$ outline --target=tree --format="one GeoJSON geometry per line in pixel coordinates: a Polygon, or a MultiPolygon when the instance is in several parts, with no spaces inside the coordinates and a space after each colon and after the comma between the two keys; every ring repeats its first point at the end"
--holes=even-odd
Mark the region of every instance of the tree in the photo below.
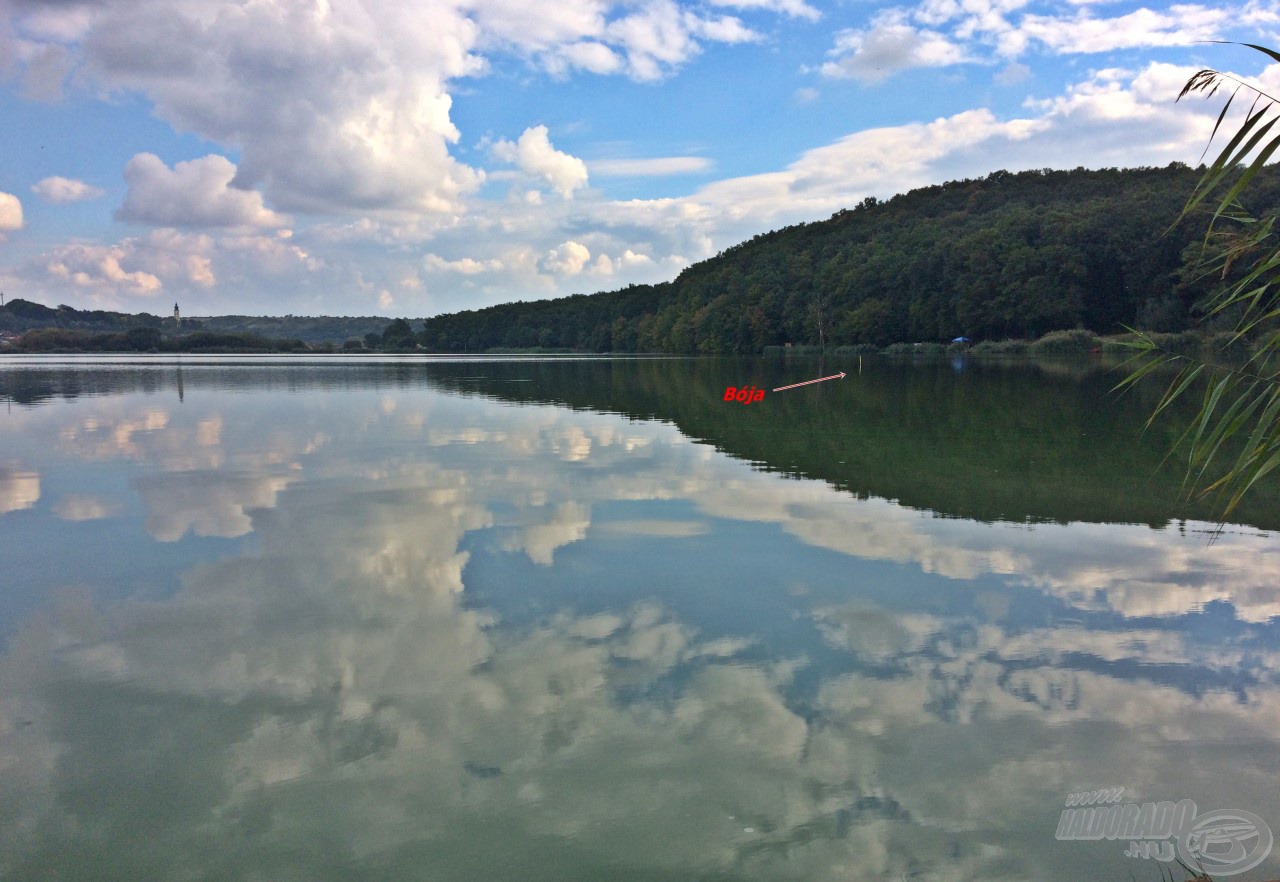
{"type": "Polygon", "coordinates": [[[389,350],[396,350],[413,349],[415,342],[415,336],[410,324],[405,318],[397,318],[391,322],[383,332],[381,338],[382,348],[389,350]]]}
{"type": "MultiPolygon", "coordinates": [[[[1178,443],[1186,449],[1186,482],[1196,495],[1218,495],[1224,520],[1245,495],[1280,464],[1280,248],[1275,235],[1276,214],[1257,219],[1240,202],[1251,182],[1280,146],[1280,133],[1272,133],[1280,119],[1278,100],[1255,85],[1209,68],[1190,77],[1177,99],[1198,93],[1212,99],[1220,90],[1230,93],[1214,126],[1210,146],[1237,97],[1251,102],[1242,122],[1202,175],[1182,211],[1181,221],[1205,204],[1214,206],[1199,265],[1202,277],[1217,279],[1217,287],[1202,305],[1207,318],[1234,316],[1232,329],[1220,343],[1225,348],[1251,342],[1250,353],[1243,363],[1227,364],[1168,351],[1148,334],[1138,334],[1136,364],[1121,385],[1131,385],[1168,364],[1178,368],[1150,420],[1154,420],[1203,379],[1203,397],[1197,414],[1178,443]]],[[[1280,53],[1254,44],[1242,44],[1280,63],[1280,53]]]]}

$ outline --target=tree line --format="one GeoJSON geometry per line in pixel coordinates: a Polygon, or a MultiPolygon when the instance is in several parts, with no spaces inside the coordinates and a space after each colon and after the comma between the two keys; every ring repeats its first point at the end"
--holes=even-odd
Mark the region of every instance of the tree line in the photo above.
{"type": "MultiPolygon", "coordinates": [[[[1176,162],[1164,168],[1006,172],[918,189],[882,202],[870,198],[821,222],[796,225],[758,236],[686,269],[671,283],[632,286],[612,292],[507,304],[427,318],[415,342],[434,352],[478,352],[501,348],[587,351],[748,354],[787,344],[827,346],[975,339],[1037,338],[1053,330],[1081,328],[1101,334],[1120,333],[1125,326],[1172,333],[1198,324],[1198,307],[1220,282],[1198,273],[1210,214],[1207,209],[1176,222],[1201,172],[1176,162]]],[[[1264,212],[1280,207],[1280,173],[1268,167],[1254,179],[1247,195],[1251,211],[1264,212]]]]}

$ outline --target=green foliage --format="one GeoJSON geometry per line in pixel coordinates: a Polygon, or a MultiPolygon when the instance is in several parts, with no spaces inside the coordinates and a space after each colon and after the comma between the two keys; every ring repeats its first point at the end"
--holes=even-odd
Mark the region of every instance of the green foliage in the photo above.
{"type": "Polygon", "coordinates": [[[1092,351],[1101,349],[1101,341],[1095,333],[1081,329],[1053,331],[1030,344],[1029,353],[1035,356],[1065,356],[1086,354],[1092,351]]]}
{"type": "Polygon", "coordinates": [[[87,352],[300,352],[309,350],[308,344],[300,340],[271,339],[249,334],[226,334],[202,331],[178,337],[164,337],[158,328],[138,327],[122,333],[102,333],[77,329],[41,328],[28,331],[19,339],[16,349],[28,352],[51,352],[64,351],[87,352]]]}
{"type": "MultiPolygon", "coordinates": [[[[1199,413],[1179,439],[1177,449],[1186,452],[1185,486],[1196,495],[1213,495],[1226,519],[1246,495],[1280,464],[1280,248],[1275,237],[1276,210],[1271,205],[1264,214],[1247,208],[1243,200],[1255,191],[1272,187],[1265,164],[1280,146],[1280,134],[1271,134],[1280,117],[1280,106],[1274,97],[1228,74],[1204,69],[1192,76],[1178,97],[1200,94],[1211,98],[1221,89],[1230,93],[1216,122],[1210,145],[1238,96],[1251,104],[1243,120],[1201,176],[1179,217],[1184,222],[1195,218],[1201,206],[1212,205],[1212,216],[1192,277],[1213,283],[1202,304],[1206,324],[1229,324],[1231,332],[1212,336],[1209,357],[1187,351],[1187,347],[1155,334],[1139,334],[1133,345],[1136,352],[1132,370],[1121,385],[1128,388],[1170,365],[1177,369],[1151,417],[1153,422],[1186,395],[1200,393],[1199,413]]],[[[1279,62],[1280,53],[1257,45],[1243,44],[1279,62]]]]}
{"type": "Polygon", "coordinates": [[[1022,340],[1003,340],[1001,341],[983,341],[974,345],[970,351],[973,356],[1022,356],[1027,354],[1029,349],[1029,342],[1022,340]]]}
{"type": "Polygon", "coordinates": [[[397,318],[385,328],[380,336],[370,334],[365,337],[370,348],[378,348],[390,352],[400,352],[413,351],[417,345],[416,339],[412,327],[407,319],[397,318]]]}

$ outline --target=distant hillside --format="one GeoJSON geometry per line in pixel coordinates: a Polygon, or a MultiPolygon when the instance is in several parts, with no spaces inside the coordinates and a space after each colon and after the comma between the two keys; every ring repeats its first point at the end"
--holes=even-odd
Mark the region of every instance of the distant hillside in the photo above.
{"type": "MultiPolygon", "coordinates": [[[[1034,338],[1054,329],[1082,327],[1100,333],[1119,333],[1122,324],[1160,331],[1183,330],[1196,322],[1195,306],[1209,290],[1192,272],[1204,238],[1208,215],[1200,214],[1170,230],[1200,174],[1182,164],[1160,169],[996,172],[980,180],[965,180],[916,190],[881,203],[871,198],[822,222],[803,224],[764,234],[685,270],[674,282],[546,301],[521,302],[427,319],[421,341],[430,351],[483,351],[492,347],[557,347],[596,351],[661,351],[677,353],[759,353],[768,345],[944,341],[960,335],[975,339],[1034,338]]],[[[1249,187],[1249,208],[1257,213],[1280,208],[1280,172],[1271,166],[1249,187]]]]}
{"type": "Polygon", "coordinates": [[[183,319],[180,325],[171,317],[162,317],[146,313],[134,314],[97,310],[78,310],[68,306],[50,307],[23,299],[12,299],[0,307],[0,331],[23,332],[28,330],[54,328],[68,330],[98,332],[124,332],[139,328],[156,328],[168,336],[204,331],[220,334],[250,334],[265,338],[300,340],[310,344],[341,343],[350,338],[361,338],[370,333],[381,334],[392,320],[382,317],[221,316],[183,319]]]}
{"type": "MultiPolygon", "coordinates": [[[[356,317],[324,316],[285,316],[279,317],[227,315],[197,319],[204,330],[225,333],[240,333],[255,334],[269,338],[291,338],[314,344],[330,342],[339,344],[350,338],[363,338],[370,333],[381,334],[393,320],[383,317],[370,316],[356,317]]],[[[420,326],[422,320],[415,320],[415,324],[420,326]]]]}
{"type": "Polygon", "coordinates": [[[60,328],[91,331],[125,331],[135,328],[160,328],[164,323],[160,317],[147,313],[133,314],[96,310],[84,311],[65,306],[54,308],[19,298],[8,300],[0,309],[0,331],[22,332],[40,328],[60,328]]]}

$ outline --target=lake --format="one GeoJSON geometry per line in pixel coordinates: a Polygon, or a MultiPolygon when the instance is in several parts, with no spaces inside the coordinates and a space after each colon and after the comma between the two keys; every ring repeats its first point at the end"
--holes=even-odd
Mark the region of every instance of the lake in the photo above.
{"type": "Polygon", "coordinates": [[[1280,541],[1280,495],[1266,487],[1219,528],[1212,507],[1182,503],[1178,465],[1160,465],[1188,413],[1143,430],[1159,386],[1118,397],[1101,365],[645,359],[1,357],[0,375],[0,879],[615,880],[1156,880],[1173,853],[1196,856],[1215,877],[1276,878],[1270,830],[1280,829],[1280,541]],[[849,376],[740,402],[724,400],[726,387],[769,389],[843,370],[849,376]]]}

